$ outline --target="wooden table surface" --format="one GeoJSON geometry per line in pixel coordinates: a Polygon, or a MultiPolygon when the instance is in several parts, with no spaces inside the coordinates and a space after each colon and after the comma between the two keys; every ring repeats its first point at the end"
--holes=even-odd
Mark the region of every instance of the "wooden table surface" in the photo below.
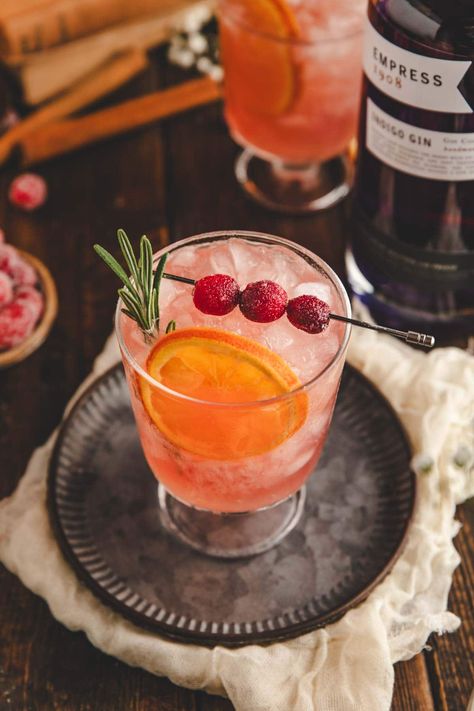
{"type": "MultiPolygon", "coordinates": [[[[57,322],[44,347],[19,365],[0,373],[0,498],[12,493],[34,449],[41,445],[60,421],[65,404],[88,372],[112,327],[112,314],[117,283],[91,250],[96,240],[116,252],[115,231],[120,225],[135,237],[147,232],[155,246],[210,229],[253,229],[281,235],[308,246],[342,273],[344,242],[351,229],[343,205],[316,217],[292,218],[273,214],[248,201],[233,178],[233,162],[238,150],[228,137],[221,106],[213,105],[190,112],[137,132],[40,165],[35,169],[47,180],[50,198],[44,207],[29,215],[10,206],[5,195],[16,168],[4,169],[0,175],[0,223],[12,243],[40,257],[52,271],[58,287],[60,306],[57,322]]],[[[82,633],[72,633],[56,622],[43,602],[0,565],[0,709],[16,711],[148,711],[228,711],[233,708],[229,701],[176,687],[167,680],[127,666],[95,649],[82,633]]],[[[432,636],[427,650],[408,662],[397,664],[393,711],[465,711],[474,683],[474,564],[472,548],[474,537],[474,508],[467,503],[457,513],[464,526],[455,543],[463,561],[455,573],[448,607],[463,620],[458,632],[442,637],[432,636]]],[[[184,78],[178,70],[166,66],[162,54],[156,53],[151,69],[115,94],[107,103],[142,94],[184,78]]]]}

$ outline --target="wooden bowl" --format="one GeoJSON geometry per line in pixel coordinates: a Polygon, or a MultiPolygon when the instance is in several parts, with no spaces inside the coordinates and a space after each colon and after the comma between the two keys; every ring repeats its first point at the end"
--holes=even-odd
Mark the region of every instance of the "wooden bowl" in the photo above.
{"type": "Polygon", "coordinates": [[[0,351],[0,369],[5,368],[20,362],[32,353],[43,343],[47,336],[57,315],[58,306],[57,293],[54,281],[49,271],[43,263],[35,257],[21,250],[17,250],[24,260],[31,264],[37,273],[39,281],[44,298],[44,311],[34,330],[26,339],[16,346],[6,351],[0,351]]]}

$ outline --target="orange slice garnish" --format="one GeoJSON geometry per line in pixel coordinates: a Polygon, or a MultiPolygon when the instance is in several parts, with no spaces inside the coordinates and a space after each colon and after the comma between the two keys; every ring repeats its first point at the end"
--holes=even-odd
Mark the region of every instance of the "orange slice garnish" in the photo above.
{"type": "Polygon", "coordinates": [[[267,115],[277,115],[286,111],[292,104],[296,91],[296,73],[291,54],[291,49],[286,41],[298,37],[300,33],[297,21],[291,9],[284,0],[239,0],[236,9],[243,24],[227,23],[224,16],[220,25],[221,47],[226,75],[226,89],[234,93],[235,99],[244,109],[267,115]]]}
{"type": "Polygon", "coordinates": [[[187,400],[158,388],[142,377],[140,383],[142,400],[150,418],[167,440],[179,448],[210,459],[229,460],[261,454],[278,446],[298,430],[306,420],[308,407],[307,394],[300,392],[275,402],[254,404],[291,392],[302,384],[285,361],[278,355],[257,342],[224,330],[197,327],[178,330],[162,338],[148,356],[146,368],[150,376],[170,390],[207,403],[187,400]],[[208,403],[228,403],[223,406],[208,403]]]}

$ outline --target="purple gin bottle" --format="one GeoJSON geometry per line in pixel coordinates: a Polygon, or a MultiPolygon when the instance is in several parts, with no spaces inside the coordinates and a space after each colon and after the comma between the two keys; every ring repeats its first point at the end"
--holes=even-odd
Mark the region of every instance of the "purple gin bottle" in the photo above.
{"type": "Polygon", "coordinates": [[[364,53],[364,75],[359,130],[359,155],[354,188],[352,249],[347,254],[348,277],[353,294],[369,309],[373,319],[397,328],[413,328],[428,331],[442,339],[474,335],[474,0],[371,0],[369,4],[364,53]]]}

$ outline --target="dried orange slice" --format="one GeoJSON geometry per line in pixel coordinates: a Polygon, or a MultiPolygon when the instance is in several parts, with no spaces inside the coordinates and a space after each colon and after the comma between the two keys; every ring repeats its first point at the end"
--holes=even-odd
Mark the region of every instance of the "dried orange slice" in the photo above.
{"type": "Polygon", "coordinates": [[[227,22],[223,15],[220,24],[221,48],[226,74],[226,91],[232,92],[235,102],[247,110],[266,115],[277,115],[286,111],[292,104],[296,91],[296,73],[291,54],[291,49],[287,41],[299,36],[299,29],[297,21],[291,9],[284,0],[239,0],[236,9],[241,23],[227,22]]]}
{"type": "Polygon", "coordinates": [[[140,379],[142,401],[152,421],[166,438],[177,447],[207,458],[225,460],[258,455],[275,448],[298,430],[307,418],[307,394],[300,392],[276,402],[254,404],[256,401],[267,400],[292,391],[300,386],[300,381],[285,361],[278,355],[257,342],[224,330],[197,327],[178,330],[162,338],[150,353],[146,365],[147,371],[153,378],[170,390],[207,403],[194,402],[155,387],[144,378],[140,379]]]}

